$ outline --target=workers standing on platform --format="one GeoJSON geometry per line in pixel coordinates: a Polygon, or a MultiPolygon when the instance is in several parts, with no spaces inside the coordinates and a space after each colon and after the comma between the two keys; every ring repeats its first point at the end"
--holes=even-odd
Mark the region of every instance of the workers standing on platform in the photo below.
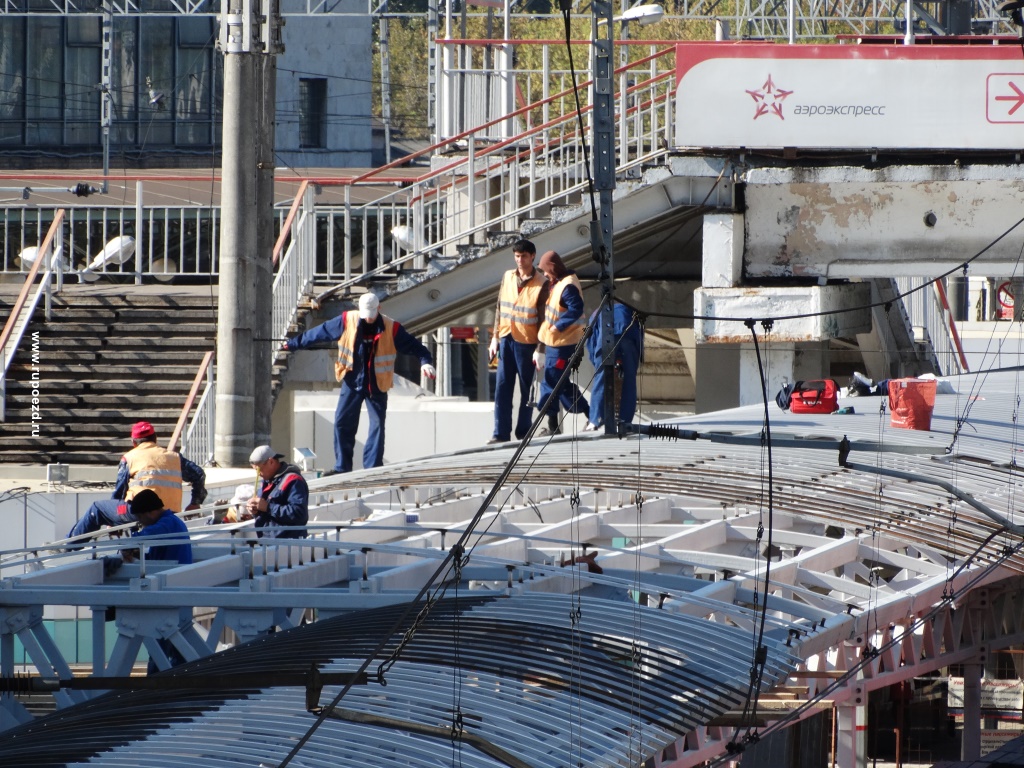
{"type": "Polygon", "coordinates": [[[338,341],[338,358],[335,368],[336,377],[341,386],[335,417],[334,443],[335,467],[329,474],[350,472],[353,468],[352,459],[362,404],[365,400],[370,420],[369,433],[363,450],[363,468],[382,467],[385,447],[385,423],[388,400],[388,390],[392,388],[397,352],[419,357],[422,375],[429,379],[436,377],[431,355],[425,346],[394,320],[379,313],[379,300],[373,293],[366,293],[360,298],[358,311],[348,311],[285,342],[283,348],[288,351],[304,348],[325,341],[338,341]]]}
{"type": "Polygon", "coordinates": [[[493,434],[488,444],[508,442],[513,434],[518,441],[526,435],[532,423],[533,413],[530,401],[530,393],[536,371],[544,369],[544,345],[538,346],[538,333],[549,289],[548,279],[533,265],[537,250],[531,241],[522,239],[513,244],[512,251],[517,267],[504,273],[500,287],[489,348],[490,360],[497,360],[493,434]],[[517,380],[520,400],[514,431],[512,421],[513,398],[517,380]]]}

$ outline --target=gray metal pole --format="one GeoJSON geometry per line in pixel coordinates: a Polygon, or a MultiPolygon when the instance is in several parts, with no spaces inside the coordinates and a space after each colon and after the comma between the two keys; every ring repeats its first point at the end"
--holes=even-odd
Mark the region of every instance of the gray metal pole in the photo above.
{"type": "Polygon", "coordinates": [[[605,434],[617,433],[614,393],[614,378],[615,372],[613,234],[612,194],[615,188],[615,128],[614,111],[613,8],[610,0],[594,0],[592,23],[594,90],[594,112],[593,133],[595,186],[599,193],[599,218],[591,222],[591,244],[594,258],[601,266],[602,296],[607,298],[598,319],[601,325],[604,387],[603,415],[605,434]]]}
{"type": "MultiPolygon", "coordinates": [[[[103,156],[103,175],[102,194],[107,194],[109,190],[108,184],[110,149],[110,135],[112,102],[110,92],[112,86],[111,73],[112,37],[113,33],[112,20],[112,0],[104,0],[101,24],[101,80],[100,85],[101,97],[100,110],[103,156]]],[[[136,221],[136,240],[141,238],[141,222],[136,221]]]]}
{"type": "MultiPolygon", "coordinates": [[[[252,118],[255,99],[254,57],[251,50],[252,11],[248,0],[227,0],[224,4],[228,12],[222,15],[222,47],[224,54],[223,139],[217,353],[218,372],[214,456],[219,466],[245,466],[254,443],[254,391],[253,362],[255,289],[256,227],[256,121],[252,118]]],[[[259,300],[265,302],[270,298],[262,295],[259,300]]]]}

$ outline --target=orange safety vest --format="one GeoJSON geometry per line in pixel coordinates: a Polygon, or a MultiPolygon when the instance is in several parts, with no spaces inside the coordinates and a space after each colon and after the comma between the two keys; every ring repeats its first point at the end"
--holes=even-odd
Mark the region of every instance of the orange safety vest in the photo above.
{"type": "Polygon", "coordinates": [[[504,274],[499,294],[499,310],[497,326],[497,333],[499,338],[510,334],[517,343],[537,344],[539,322],[537,302],[546,279],[536,268],[532,276],[519,290],[517,270],[510,270],[504,274]]]}
{"type": "Polygon", "coordinates": [[[582,296],[582,290],[580,282],[575,274],[571,274],[560,280],[552,289],[545,310],[545,318],[538,335],[539,341],[549,346],[561,347],[578,343],[585,333],[586,324],[582,315],[566,330],[560,331],[555,328],[555,324],[566,311],[560,306],[561,296],[565,288],[571,284],[575,286],[582,296]]]}
{"type": "Polygon", "coordinates": [[[153,490],[163,502],[166,508],[178,513],[182,512],[182,483],[181,462],[179,454],[161,447],[154,442],[146,441],[138,445],[124,455],[130,478],[124,501],[130,501],[137,493],[146,488],[153,490]]]}
{"type": "MultiPolygon", "coordinates": [[[[377,386],[380,392],[386,392],[392,387],[397,350],[394,341],[394,336],[397,331],[395,321],[381,314],[385,327],[383,332],[376,337],[374,348],[374,368],[377,386]]],[[[353,366],[357,330],[360,320],[357,312],[351,311],[344,314],[344,329],[338,343],[338,359],[335,365],[336,378],[340,383],[353,366]]]]}

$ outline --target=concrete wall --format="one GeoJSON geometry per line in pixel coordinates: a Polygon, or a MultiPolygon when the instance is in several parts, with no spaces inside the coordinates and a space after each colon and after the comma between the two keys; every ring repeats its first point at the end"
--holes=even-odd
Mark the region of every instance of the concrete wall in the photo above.
{"type": "Polygon", "coordinates": [[[372,34],[370,18],[365,13],[361,16],[340,16],[288,17],[283,33],[286,52],[278,58],[277,94],[276,159],[278,167],[369,167],[371,163],[372,140],[371,109],[372,60],[371,51],[372,34]],[[327,77],[326,149],[300,148],[299,143],[299,79],[327,77]]]}

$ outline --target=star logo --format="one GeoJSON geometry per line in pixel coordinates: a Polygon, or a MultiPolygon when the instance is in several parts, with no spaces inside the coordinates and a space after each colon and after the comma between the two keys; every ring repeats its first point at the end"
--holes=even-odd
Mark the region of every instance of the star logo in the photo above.
{"type": "Polygon", "coordinates": [[[771,113],[784,120],[782,112],[782,103],[794,91],[787,91],[776,87],[770,74],[762,87],[757,90],[746,90],[756,104],[755,120],[764,115],[771,113]]]}

